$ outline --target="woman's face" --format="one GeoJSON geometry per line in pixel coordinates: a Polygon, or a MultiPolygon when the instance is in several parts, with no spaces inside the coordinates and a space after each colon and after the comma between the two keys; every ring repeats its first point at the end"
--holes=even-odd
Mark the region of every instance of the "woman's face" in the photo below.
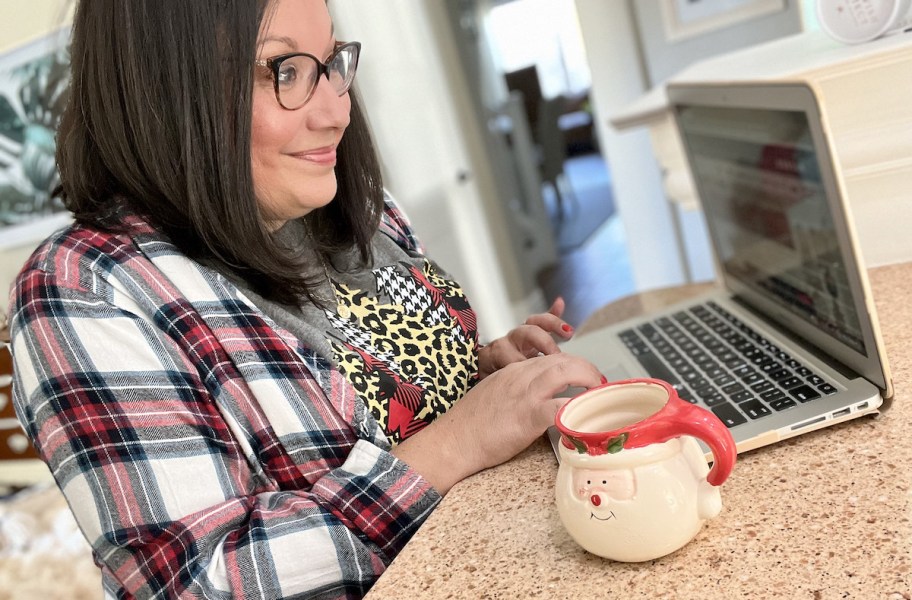
{"type": "MultiPolygon", "coordinates": [[[[348,92],[340,97],[325,78],[321,77],[309,101],[298,110],[287,110],[280,106],[275,96],[271,71],[266,67],[256,66],[254,82],[251,151],[252,169],[256,196],[270,229],[278,228],[286,221],[300,217],[330,202],[336,193],[337,186],[335,174],[336,149],[349,122],[351,105],[348,92]]],[[[306,52],[325,62],[333,52],[336,40],[325,0],[272,0],[260,30],[257,61],[292,52],[306,52]]]]}

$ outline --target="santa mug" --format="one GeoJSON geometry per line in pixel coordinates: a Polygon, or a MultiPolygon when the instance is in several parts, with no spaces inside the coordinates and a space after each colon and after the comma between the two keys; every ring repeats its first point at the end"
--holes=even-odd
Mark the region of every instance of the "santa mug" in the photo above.
{"type": "Polygon", "coordinates": [[[722,506],[720,487],[730,474],[736,459],[735,443],[727,428],[713,413],[682,400],[670,383],[654,379],[632,379],[608,383],[589,390],[569,400],[557,413],[556,425],[561,434],[560,463],[556,483],[556,502],[562,523],[573,539],[589,552],[618,561],[633,562],[651,560],[674,552],[695,537],[705,522],[719,514],[722,506]],[[713,466],[711,471],[697,439],[702,440],[713,453],[713,466]]]}

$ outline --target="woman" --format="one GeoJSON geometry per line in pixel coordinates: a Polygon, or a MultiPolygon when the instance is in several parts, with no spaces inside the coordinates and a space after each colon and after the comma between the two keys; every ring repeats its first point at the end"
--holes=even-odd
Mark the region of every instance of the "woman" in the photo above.
{"type": "Polygon", "coordinates": [[[108,595],[123,597],[358,597],[363,595],[455,482],[514,456],[545,431],[561,402],[555,395],[569,386],[594,387],[604,379],[589,362],[560,353],[551,334],[569,338],[560,303],[485,347],[478,346],[474,313],[458,286],[424,257],[407,223],[384,192],[363,115],[349,90],[361,48],[335,39],[325,0],[224,0],[219,2],[83,0],[74,15],[71,96],[57,136],[62,195],[77,224],[52,236],[34,254],[18,278],[11,318],[17,411],[94,549],[108,595]]]}

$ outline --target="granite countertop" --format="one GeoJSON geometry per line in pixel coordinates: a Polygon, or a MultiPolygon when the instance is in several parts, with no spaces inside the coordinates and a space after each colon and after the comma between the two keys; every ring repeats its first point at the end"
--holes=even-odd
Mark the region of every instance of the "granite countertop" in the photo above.
{"type": "MultiPolygon", "coordinates": [[[[912,404],[912,303],[912,263],[871,269],[870,278],[895,386],[895,400],[891,408],[880,416],[863,418],[742,454],[722,491],[724,510],[681,550],[658,560],[633,564],[615,562],[586,553],[563,531],[552,495],[558,465],[547,442],[540,440],[514,460],[476,475],[456,485],[367,596],[372,600],[454,598],[622,598],[626,600],[666,598],[912,599],[912,529],[910,507],[912,484],[912,404]]],[[[595,317],[602,324],[677,297],[675,291],[622,300],[595,317]]]]}

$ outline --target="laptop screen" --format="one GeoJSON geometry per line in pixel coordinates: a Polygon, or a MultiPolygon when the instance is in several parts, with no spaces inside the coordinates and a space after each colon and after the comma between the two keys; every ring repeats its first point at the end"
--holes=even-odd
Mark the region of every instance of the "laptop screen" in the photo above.
{"type": "Polygon", "coordinates": [[[678,124],[689,153],[693,175],[698,182],[708,230],[714,239],[719,264],[725,275],[822,332],[864,355],[865,343],[827,198],[806,114],[800,111],[685,105],[678,107],[678,124]]]}

